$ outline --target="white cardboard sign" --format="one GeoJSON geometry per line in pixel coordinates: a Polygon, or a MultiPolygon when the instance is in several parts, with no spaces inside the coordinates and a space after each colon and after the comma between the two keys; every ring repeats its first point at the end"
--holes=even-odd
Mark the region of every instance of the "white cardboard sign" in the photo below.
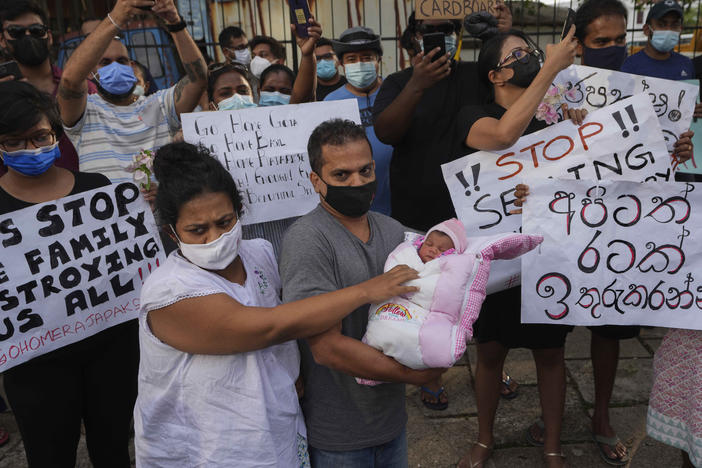
{"type": "Polygon", "coordinates": [[[554,180],[529,181],[530,194],[525,205],[523,219],[523,232],[544,235],[544,241],[540,247],[522,257],[522,322],[527,323],[555,323],[575,325],[645,325],[692,329],[702,329],[702,238],[699,231],[702,226],[702,186],[690,183],[639,183],[620,181],[568,181],[554,180]]]}
{"type": "Polygon", "coordinates": [[[318,204],[319,198],[309,181],[310,167],[307,152],[307,144],[312,131],[322,122],[336,118],[346,119],[361,123],[357,100],[347,100],[253,108],[231,111],[201,112],[181,115],[185,141],[195,144],[202,144],[209,149],[232,175],[244,201],[245,211],[241,221],[245,224],[252,224],[282,219],[306,214],[318,204]]]}
{"type": "MultiPolygon", "coordinates": [[[[640,94],[589,114],[582,125],[578,126],[569,121],[564,121],[523,137],[514,146],[499,153],[479,151],[441,166],[458,218],[465,224],[468,236],[481,236],[507,232],[518,232],[521,228],[521,216],[510,214],[515,208],[514,187],[526,178],[540,178],[559,177],[577,179],[644,181],[653,180],[672,180],[670,158],[663,139],[658,119],[647,96],[640,94]]],[[[497,262],[491,271],[488,294],[519,284],[520,264],[517,260],[497,262]]]]}
{"type": "Polygon", "coordinates": [[[138,317],[141,286],[151,270],[157,268],[165,258],[151,209],[141,196],[137,186],[128,182],[104,187],[5,214],[0,217],[0,372],[40,355],[86,338],[110,327],[138,317]]]}
{"type": "Polygon", "coordinates": [[[578,65],[572,65],[557,75],[554,84],[561,84],[574,89],[574,97],[564,99],[570,108],[584,108],[590,112],[619,102],[624,99],[640,93],[648,95],[659,121],[669,152],[673,151],[673,145],[681,133],[686,132],[690,127],[699,90],[699,87],[684,81],[675,81],[578,65]]]}

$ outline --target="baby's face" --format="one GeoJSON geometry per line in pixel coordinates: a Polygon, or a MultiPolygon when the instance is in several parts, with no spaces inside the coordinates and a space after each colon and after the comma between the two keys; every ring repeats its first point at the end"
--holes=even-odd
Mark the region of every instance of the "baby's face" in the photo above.
{"type": "Polygon", "coordinates": [[[454,246],[449,236],[437,231],[433,231],[424,241],[418,252],[419,256],[423,263],[425,263],[439,257],[444,251],[454,248],[454,246]]]}

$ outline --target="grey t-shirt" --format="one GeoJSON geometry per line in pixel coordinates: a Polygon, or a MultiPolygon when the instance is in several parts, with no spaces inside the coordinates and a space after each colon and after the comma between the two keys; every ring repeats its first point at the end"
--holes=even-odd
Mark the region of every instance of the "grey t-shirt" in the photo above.
{"type": "MultiPolygon", "coordinates": [[[[379,213],[369,212],[370,238],[366,244],[347,230],[320,205],[289,227],[284,237],[279,265],[284,302],[290,302],[358,284],[382,273],[386,258],[403,240],[404,228],[400,223],[379,213]]],[[[300,340],[302,371],[305,383],[302,405],[307,427],[309,445],[322,450],[340,451],[355,450],[384,444],[399,436],[406,424],[404,384],[382,384],[374,387],[359,385],[353,377],[316,364],[306,340],[300,340]]],[[[366,331],[368,320],[368,305],[363,305],[342,320],[342,334],[360,340],[366,331]]]]}

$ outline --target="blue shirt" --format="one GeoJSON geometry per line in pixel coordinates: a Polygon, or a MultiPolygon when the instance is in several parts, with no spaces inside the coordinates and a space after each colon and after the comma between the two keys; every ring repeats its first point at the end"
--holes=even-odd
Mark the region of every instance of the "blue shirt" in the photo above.
{"type": "Polygon", "coordinates": [[[358,103],[362,124],[364,127],[372,148],[377,184],[376,194],[371,206],[371,210],[390,216],[391,212],[390,186],[389,169],[393,151],[393,147],[383,143],[376,137],[373,125],[372,109],[379,89],[373,93],[366,96],[357,96],[349,91],[345,85],[328,94],[323,101],[341,100],[346,99],[356,99],[358,103]]]}
{"type": "Polygon", "coordinates": [[[694,66],[691,59],[679,53],[672,52],[669,58],[665,60],[658,60],[650,57],[642,50],[627,58],[621,68],[622,72],[673,80],[682,80],[695,78],[694,66]]]}

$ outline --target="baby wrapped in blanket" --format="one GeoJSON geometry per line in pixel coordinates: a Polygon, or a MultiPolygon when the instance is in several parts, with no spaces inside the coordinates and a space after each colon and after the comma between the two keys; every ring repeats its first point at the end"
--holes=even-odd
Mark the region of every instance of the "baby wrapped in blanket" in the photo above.
{"type": "MultiPolygon", "coordinates": [[[[467,341],[473,337],[472,326],[479,314],[484,298],[491,260],[515,258],[533,249],[544,240],[541,236],[518,234],[503,234],[485,237],[467,237],[463,224],[455,218],[443,222],[430,229],[426,235],[402,243],[389,255],[384,268],[386,272],[397,265],[406,264],[419,272],[419,278],[407,284],[419,287],[419,291],[396,297],[384,303],[371,305],[367,330],[363,341],[395,359],[402,364],[414,369],[450,367],[463,355],[467,341]]],[[[359,383],[374,384],[378,382],[358,379],[359,383]]]]}

